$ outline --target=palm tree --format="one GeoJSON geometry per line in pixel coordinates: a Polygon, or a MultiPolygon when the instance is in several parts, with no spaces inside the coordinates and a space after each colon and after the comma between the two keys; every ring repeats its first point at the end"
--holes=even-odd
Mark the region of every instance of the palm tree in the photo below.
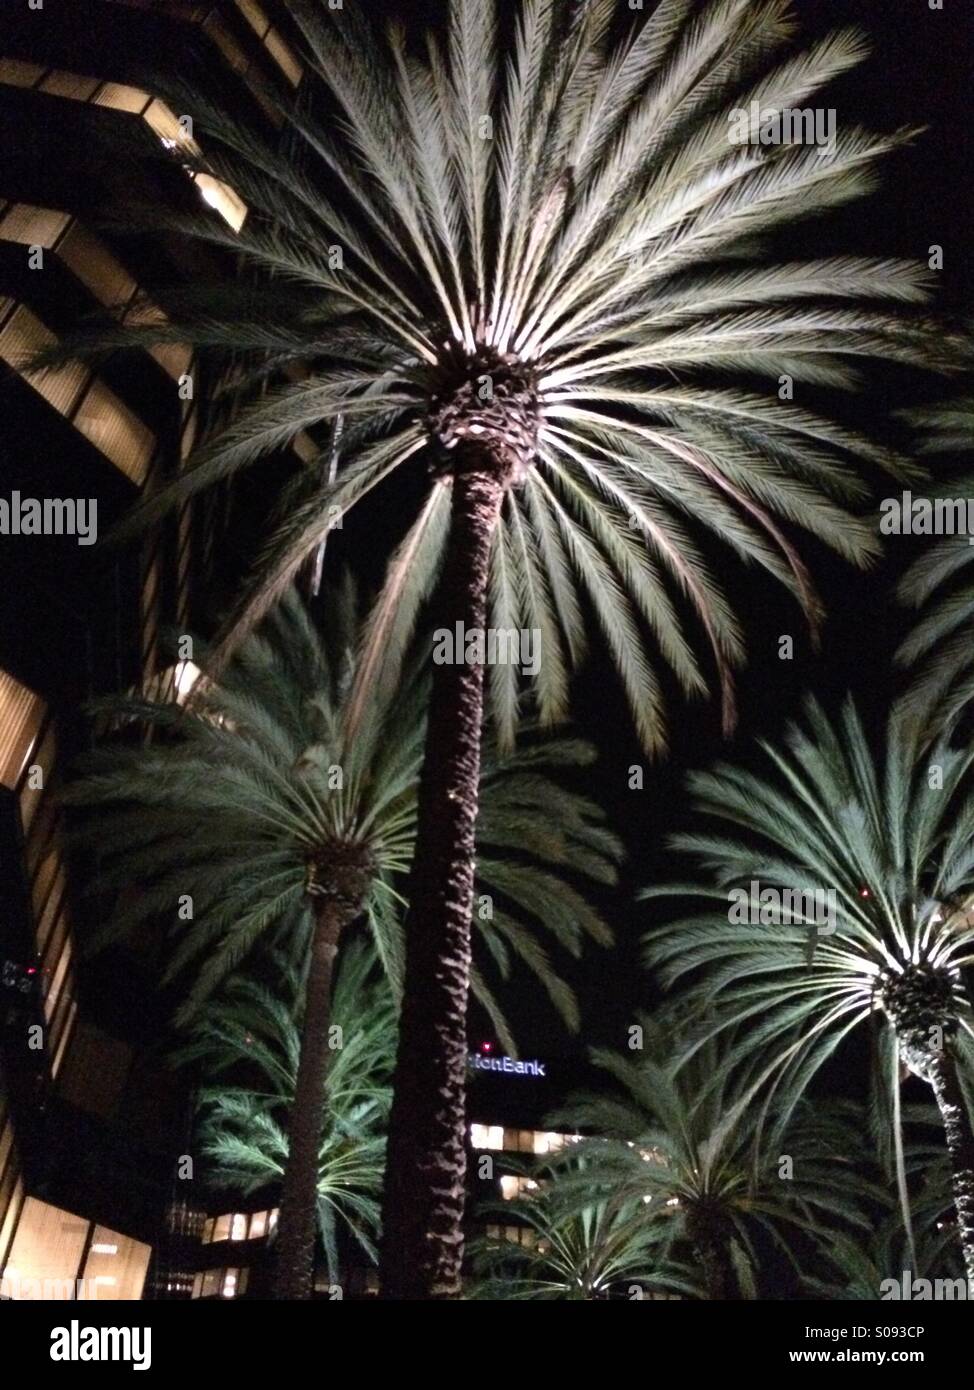
{"type": "MultiPolygon", "coordinates": [[[[289,1145],[286,1120],[295,1103],[301,1048],[304,984],[300,972],[280,950],[269,953],[272,985],[242,973],[231,977],[219,994],[205,1003],[176,1058],[200,1070],[205,1082],[198,1092],[197,1143],[208,1162],[205,1177],[208,1184],[248,1195],[282,1179],[287,1170],[289,1145]]],[[[341,1045],[332,1051],[326,1082],[326,1104],[317,1162],[317,1218],[331,1281],[339,1277],[338,1230],[352,1235],[371,1261],[375,1261],[396,1026],[394,997],[387,983],[373,979],[376,954],[372,945],[352,940],[344,950],[336,973],[331,1008],[332,1025],[340,1031],[341,1045]]]]}
{"type": "MultiPolygon", "coordinates": [[[[843,30],[799,53],[785,49],[793,28],[785,0],[664,0],[627,35],[614,36],[615,0],[521,0],[509,54],[501,55],[493,0],[450,0],[448,35],[411,43],[397,25],[380,36],[356,7],[287,0],[301,35],[305,75],[276,142],[207,95],[207,83],[150,70],[145,84],[193,118],[207,151],[185,139],[172,156],[235,187],[250,211],[238,234],[205,214],[168,217],[155,206],[134,212],[146,227],[195,237],[242,257],[255,282],[200,284],[165,296],[168,324],[154,311],[64,342],[62,355],[175,340],[240,354],[247,383],[269,383],[293,367],[302,379],[275,386],[202,446],[185,470],[136,509],[134,527],[238,472],[309,427],[341,439],[331,482],[314,468],[269,539],[254,580],[228,624],[220,656],[270,608],[331,528],[391,476],[403,474],[423,500],[390,564],[359,670],[358,710],[378,672],[392,681],[420,608],[432,594],[437,630],[473,639],[486,628],[540,633],[544,653],[533,691],[544,724],[565,716],[570,672],[582,657],[590,609],[622,679],[640,737],[649,751],[665,746],[660,661],[687,695],[708,688],[692,644],[702,635],[721,688],[725,727],[733,721],[733,668],[744,659],[740,627],[699,543],[710,532],[787,587],[816,626],[821,608],[789,529],[804,529],[857,565],[876,554],[877,536],[857,511],[865,495],[858,460],[903,472],[886,451],[787,397],[787,382],[814,388],[853,386],[855,358],[933,361],[934,350],[899,311],[924,299],[926,272],[899,261],[851,258],[771,263],[762,236],[799,217],[820,214],[872,187],[874,162],[905,139],[843,128],[828,158],[808,144],[737,143],[741,111],[790,109],[864,58],[863,37],[843,30]]],[[[386,1197],[384,1287],[387,1295],[456,1296],[462,1255],[464,1042],[484,681],[477,648],[434,667],[411,908],[386,1197]]],[[[519,675],[511,663],[490,670],[500,738],[509,747],[518,718],[519,675]]]]}
{"type": "Polygon", "coordinates": [[[591,1060],[617,1084],[604,1092],[573,1097],[551,1123],[582,1127],[599,1137],[582,1143],[577,1154],[591,1165],[584,1181],[589,1193],[612,1193],[641,1205],[642,1221],[660,1226],[659,1246],[676,1253],[695,1271],[697,1295],[711,1300],[758,1296],[761,1245],[778,1248],[798,1270],[799,1264],[781,1229],[789,1227],[819,1239],[826,1218],[831,1229],[870,1229],[864,1202],[872,1189],[855,1163],[862,1148],[857,1127],[842,1108],[810,1107],[788,1116],[769,1115],[754,1099],[753,1089],[730,1077],[712,1037],[693,1048],[674,1043],[674,1023],[642,1017],[642,1049],[628,1055],[594,1048],[591,1060]]]}
{"type": "MultiPolygon", "coordinates": [[[[921,556],[910,566],[897,587],[900,599],[923,613],[897,653],[897,660],[911,671],[911,685],[905,697],[906,706],[925,721],[934,735],[955,723],[968,706],[974,691],[974,585],[971,568],[974,556],[966,529],[930,543],[921,556]]],[[[930,455],[955,454],[969,456],[974,448],[974,396],[965,396],[910,414],[921,430],[921,452],[930,455]]],[[[928,493],[931,499],[974,497],[974,473],[968,472],[946,479],[928,493]]]]}
{"type": "MultiPolygon", "coordinates": [[[[846,1036],[872,1019],[889,1033],[893,1103],[899,1104],[900,1068],[929,1084],[940,1111],[952,1167],[958,1231],[969,1274],[974,1278],[974,1142],[962,1075],[971,1068],[974,1018],[962,971],[974,961],[974,798],[969,777],[974,752],[937,744],[927,752],[917,724],[896,711],[889,719],[883,751],[875,755],[851,699],[835,725],[813,698],[805,706],[806,725],[791,725],[783,749],[761,744],[773,766],[771,775],[725,765],[689,779],[695,805],[718,828],[678,836],[675,843],[701,860],[711,881],[643,893],[687,893],[707,897],[715,905],[698,917],[655,927],[648,936],[648,960],[659,966],[668,985],[702,968],[699,997],[720,1009],[719,1027],[752,1022],[729,1055],[753,1060],[791,1096],[797,1096],[846,1036]],[[815,893],[831,914],[811,911],[815,893]],[[768,907],[767,889],[776,890],[778,908],[768,907]]],[[[899,1161],[901,1195],[906,1185],[899,1161]]]]}
{"type": "MultiPolygon", "coordinates": [[[[206,652],[196,653],[202,672],[190,706],[126,697],[110,698],[98,707],[124,730],[134,721],[172,737],[137,746],[106,745],[89,756],[67,799],[91,812],[79,830],[101,861],[97,885],[120,894],[105,937],[175,913],[174,931],[181,939],[170,957],[166,980],[201,962],[177,1020],[183,1021],[259,941],[271,935],[296,939],[308,962],[301,1055],[290,1127],[278,1242],[281,1297],[309,1297],[315,1235],[315,1186],[326,1079],[332,968],[342,934],[357,917],[365,916],[385,968],[398,990],[402,977],[401,883],[414,853],[428,676],[419,664],[396,689],[372,687],[372,698],[350,730],[349,706],[360,627],[354,590],[349,586],[329,598],[327,630],[319,634],[297,596],[288,596],[215,678],[206,652]]],[[[586,936],[608,945],[610,930],[566,875],[612,884],[621,848],[590,799],[553,780],[552,771],[585,767],[593,758],[589,746],[565,737],[487,758],[482,781],[493,802],[481,830],[479,923],[488,971],[505,976],[517,960],[535,974],[570,1027],[578,1024],[577,1003],[534,934],[538,925],[577,956],[586,936]]],[[[515,1046],[484,970],[477,968],[472,985],[509,1051],[515,1046]]]]}
{"type": "Polygon", "coordinates": [[[638,1199],[608,1195],[593,1187],[589,1195],[583,1195],[592,1175],[587,1160],[571,1155],[565,1160],[531,1171],[536,1186],[513,1201],[484,1204],[480,1214],[506,1225],[517,1220],[519,1241],[487,1234],[470,1243],[477,1277],[471,1287],[472,1297],[487,1299],[590,1301],[641,1296],[646,1291],[676,1295],[696,1292],[692,1277],[671,1257],[666,1259],[657,1227],[647,1220],[638,1199]]]}
{"type": "MultiPolygon", "coordinates": [[[[904,1173],[910,1187],[910,1223],[904,1224],[902,1211],[896,1202],[885,1198],[868,1233],[828,1232],[819,1245],[826,1262],[821,1276],[808,1281],[809,1289],[819,1297],[873,1300],[882,1297],[884,1281],[894,1280],[901,1289],[904,1272],[910,1278],[954,1277],[961,1268],[961,1253],[956,1238],[950,1166],[944,1149],[940,1117],[935,1105],[903,1105],[901,1109],[904,1173]]],[[[890,1137],[889,1109],[884,1086],[882,1103],[870,1107],[869,1140],[874,1143],[882,1180],[886,1180],[887,1191],[895,1181],[896,1156],[890,1137]]]]}

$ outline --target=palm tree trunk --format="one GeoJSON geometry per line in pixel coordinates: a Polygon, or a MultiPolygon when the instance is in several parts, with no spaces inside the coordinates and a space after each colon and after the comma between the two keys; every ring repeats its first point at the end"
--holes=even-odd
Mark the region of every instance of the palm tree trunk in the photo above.
{"type": "Polygon", "coordinates": [[[342,924],[340,909],[332,899],[316,903],[296,1087],[288,1125],[289,1150],[284,1177],[277,1240],[275,1296],[280,1299],[299,1300],[311,1298],[317,1221],[317,1188],[319,1153],[324,1114],[327,1070],[329,1058],[329,1031],[333,968],[342,924]]]}
{"type": "MultiPolygon", "coordinates": [[[[465,1137],[466,1019],[474,871],[474,843],[480,769],[484,671],[481,663],[467,664],[457,651],[455,664],[434,665],[424,765],[419,790],[417,835],[407,928],[404,989],[387,1154],[380,1277],[383,1298],[446,1299],[460,1297],[466,1162],[465,1137]]],[[[503,497],[502,483],[486,472],[462,472],[454,478],[450,537],[437,602],[437,622],[453,632],[458,622],[467,630],[484,627],[490,551],[503,497]]]]}
{"type": "Polygon", "coordinates": [[[974,1135],[960,1084],[955,1055],[945,1046],[938,1051],[930,1072],[930,1079],[944,1127],[952,1174],[954,1198],[958,1227],[968,1281],[974,1289],[974,1135]]]}
{"type": "Polygon", "coordinates": [[[728,1243],[719,1221],[708,1212],[692,1207],[687,1216],[687,1230],[702,1276],[706,1299],[710,1301],[724,1301],[733,1297],[735,1287],[728,1243]]]}

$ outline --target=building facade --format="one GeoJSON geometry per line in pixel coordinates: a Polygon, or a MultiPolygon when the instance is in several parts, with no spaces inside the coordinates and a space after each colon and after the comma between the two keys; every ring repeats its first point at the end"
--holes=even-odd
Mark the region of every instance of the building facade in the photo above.
{"type": "MultiPolygon", "coordinates": [[[[180,149],[195,143],[191,122],[147,91],[140,78],[146,53],[166,52],[179,67],[214,83],[254,121],[280,125],[273,96],[292,92],[302,78],[281,5],[248,0],[203,4],[128,0],[45,0],[41,7],[5,5],[0,28],[0,460],[0,857],[3,888],[0,948],[0,1297],[190,1297],[196,1271],[181,1273],[181,1252],[226,1224],[207,1220],[207,1197],[179,1179],[191,1099],[166,1060],[167,1003],[154,986],[159,941],[130,942],[89,959],[82,948],[102,906],[77,891],[86,873],[66,840],[57,789],[72,760],[96,734],[82,707],[95,695],[126,689],[181,699],[190,689],[194,667],[169,658],[163,632],[212,631],[221,595],[231,591],[245,562],[246,539],[235,549],[226,498],[195,505],[124,550],[95,545],[145,488],[176,470],[213,419],[201,405],[207,368],[178,343],[31,375],[27,360],[100,310],[122,311],[129,322],[167,316],[156,287],[192,282],[204,253],[182,239],[159,240],[112,224],[112,210],[135,197],[145,207],[205,207],[233,233],[244,224],[248,208],[233,189],[180,163],[180,149]],[[128,145],[158,156],[151,166],[105,153],[128,145]]],[[[242,1293],[247,1282],[228,1268],[199,1282],[242,1293]]],[[[312,441],[300,435],[287,461],[299,469],[317,454],[312,441]]],[[[234,275],[233,251],[206,261],[205,271],[234,275]]]]}

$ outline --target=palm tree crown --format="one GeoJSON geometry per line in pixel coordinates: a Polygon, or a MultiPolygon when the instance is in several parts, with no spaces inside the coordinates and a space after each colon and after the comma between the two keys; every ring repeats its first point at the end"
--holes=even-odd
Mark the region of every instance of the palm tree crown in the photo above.
{"type": "MultiPolygon", "coordinates": [[[[242,974],[232,977],[218,995],[206,1002],[177,1058],[196,1065],[202,1073],[196,1134],[206,1164],[203,1176],[208,1185],[248,1195],[282,1179],[289,1155],[286,1117],[294,1102],[301,1043],[303,975],[281,952],[270,952],[273,984],[242,974]]],[[[371,1260],[375,1260],[391,1076],[395,1052],[395,1004],[387,984],[374,979],[375,950],[361,941],[351,943],[342,955],[334,986],[331,1017],[341,1036],[341,1046],[335,1049],[327,1075],[325,1120],[320,1139],[317,1182],[318,1218],[331,1278],[338,1276],[340,1229],[352,1235],[371,1260]]]]}
{"type": "MultiPolygon", "coordinates": [[[[539,630],[545,651],[534,689],[544,722],[565,715],[568,674],[585,646],[584,610],[590,603],[624,682],[640,737],[649,748],[663,745],[662,690],[645,635],[688,694],[707,687],[679,608],[688,605],[720,676],[726,722],[733,717],[731,670],[743,657],[742,632],[699,544],[706,529],[789,587],[814,621],[820,605],[788,530],[805,529],[857,564],[876,553],[876,535],[854,512],[866,493],[846,455],[890,465],[887,452],[778,393],[782,377],[812,386],[851,385],[857,357],[916,358],[916,333],[889,311],[924,299],[924,274],[908,263],[852,257],[769,265],[756,237],[849,200],[871,187],[873,163],[903,139],[844,126],[828,159],[813,145],[734,141],[736,112],[794,108],[865,56],[863,38],[843,30],[798,53],[787,47],[793,27],[785,0],[665,0],[629,35],[613,38],[614,0],[559,6],[552,0],[523,0],[510,57],[502,61],[492,0],[451,0],[448,36],[413,46],[395,25],[380,38],[354,6],[335,11],[308,0],[288,0],[304,39],[307,80],[283,113],[285,136],[277,145],[194,86],[158,70],[147,75],[205,133],[206,159],[191,141],[177,157],[234,185],[250,209],[239,234],[200,213],[161,224],[240,253],[257,278],[173,291],[169,323],[149,319],[64,340],[63,354],[174,339],[241,353],[248,380],[272,381],[300,363],[299,378],[273,388],[206,444],[174,482],[142,502],[140,521],[231,475],[307,428],[340,426],[339,469],[330,484],[312,469],[261,557],[259,580],[236,615],[246,629],[274,602],[326,531],[385,479],[403,468],[428,477],[419,511],[390,568],[361,675],[395,664],[442,563],[450,521],[450,480],[475,466],[489,471],[504,491],[501,525],[492,545],[490,601],[494,626],[539,630]]],[[[501,738],[509,742],[518,713],[516,668],[498,665],[490,672],[501,738]]]]}
{"type": "Polygon", "coordinates": [[[708,869],[711,882],[645,891],[644,896],[690,892],[714,903],[704,915],[652,929],[647,954],[669,983],[707,967],[698,991],[720,1009],[720,1026],[751,1021],[730,1055],[746,1059],[796,1096],[847,1035],[874,1016],[890,1031],[895,1061],[933,1086],[954,1158],[961,1237],[971,1261],[974,1211],[974,1152],[957,1068],[970,1068],[974,1018],[963,971],[974,962],[974,797],[969,776],[974,750],[936,746],[925,756],[918,726],[895,711],[888,724],[884,754],[877,758],[851,700],[835,725],[814,700],[806,702],[806,727],[791,726],[784,750],[762,744],[774,768],[770,776],[728,766],[690,778],[697,808],[719,828],[680,835],[675,841],[708,869]],[[728,906],[731,892],[744,893],[751,910],[744,914],[728,906]],[[768,907],[767,889],[803,895],[768,907]],[[815,895],[832,909],[826,915],[808,907],[815,895]]]}
{"type": "Polygon", "coordinates": [[[854,1161],[861,1148],[855,1128],[839,1109],[807,1108],[794,1115],[768,1115],[750,1088],[724,1070],[722,1053],[711,1039],[694,1048],[675,1043],[673,1022],[641,1018],[642,1049],[626,1055],[603,1049],[593,1050],[592,1061],[617,1083],[611,1092],[573,1097],[554,1122],[567,1121],[600,1137],[582,1143],[578,1154],[592,1165],[588,1182],[593,1190],[626,1194],[641,1206],[643,1221],[657,1224],[661,1271],[674,1259],[695,1265],[695,1289],[709,1299],[756,1295],[762,1265],[760,1246],[777,1247],[799,1268],[784,1233],[788,1226],[819,1236],[825,1223],[832,1229],[869,1228],[865,1202],[871,1187],[854,1161]],[[782,1153],[789,1156],[791,1166],[782,1171],[782,1153]]]}
{"type": "MultiPolygon", "coordinates": [[[[216,680],[208,678],[208,652],[196,650],[202,673],[189,705],[111,696],[97,708],[124,726],[134,720],[169,736],[140,747],[109,741],[82,760],[84,776],[69,788],[66,799],[87,812],[76,831],[100,858],[96,886],[107,891],[140,883],[139,894],[120,893],[101,940],[166,916],[179,939],[167,962],[167,980],[203,957],[178,1017],[187,1021],[207,994],[269,933],[301,957],[314,905],[337,895],[354,916],[363,913],[387,973],[397,990],[401,979],[403,882],[412,858],[426,713],[426,676],[417,663],[396,690],[373,688],[373,698],[350,734],[349,709],[360,626],[355,590],[348,586],[331,597],[323,630],[316,629],[303,602],[292,593],[241,647],[216,680]],[[189,893],[191,913],[176,911],[189,893]]],[[[593,801],[551,777],[590,764],[593,750],[581,741],[563,738],[525,744],[515,752],[489,756],[482,777],[490,793],[481,825],[477,916],[484,965],[474,973],[473,988],[508,1048],[516,1048],[488,977],[507,979],[516,960],[534,973],[569,1026],[578,1026],[577,1003],[535,933],[540,925],[560,947],[577,956],[586,938],[608,945],[611,930],[570,879],[612,885],[622,848],[593,801]]]]}

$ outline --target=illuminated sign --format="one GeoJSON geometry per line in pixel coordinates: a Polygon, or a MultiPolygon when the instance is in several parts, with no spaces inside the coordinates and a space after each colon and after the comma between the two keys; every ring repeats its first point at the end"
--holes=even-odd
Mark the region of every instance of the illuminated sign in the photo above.
{"type": "Polygon", "coordinates": [[[469,1055],[468,1064],[471,1069],[497,1072],[513,1075],[525,1075],[545,1077],[545,1064],[537,1060],[525,1061],[516,1060],[508,1056],[494,1057],[489,1057],[474,1053],[469,1055]]]}

